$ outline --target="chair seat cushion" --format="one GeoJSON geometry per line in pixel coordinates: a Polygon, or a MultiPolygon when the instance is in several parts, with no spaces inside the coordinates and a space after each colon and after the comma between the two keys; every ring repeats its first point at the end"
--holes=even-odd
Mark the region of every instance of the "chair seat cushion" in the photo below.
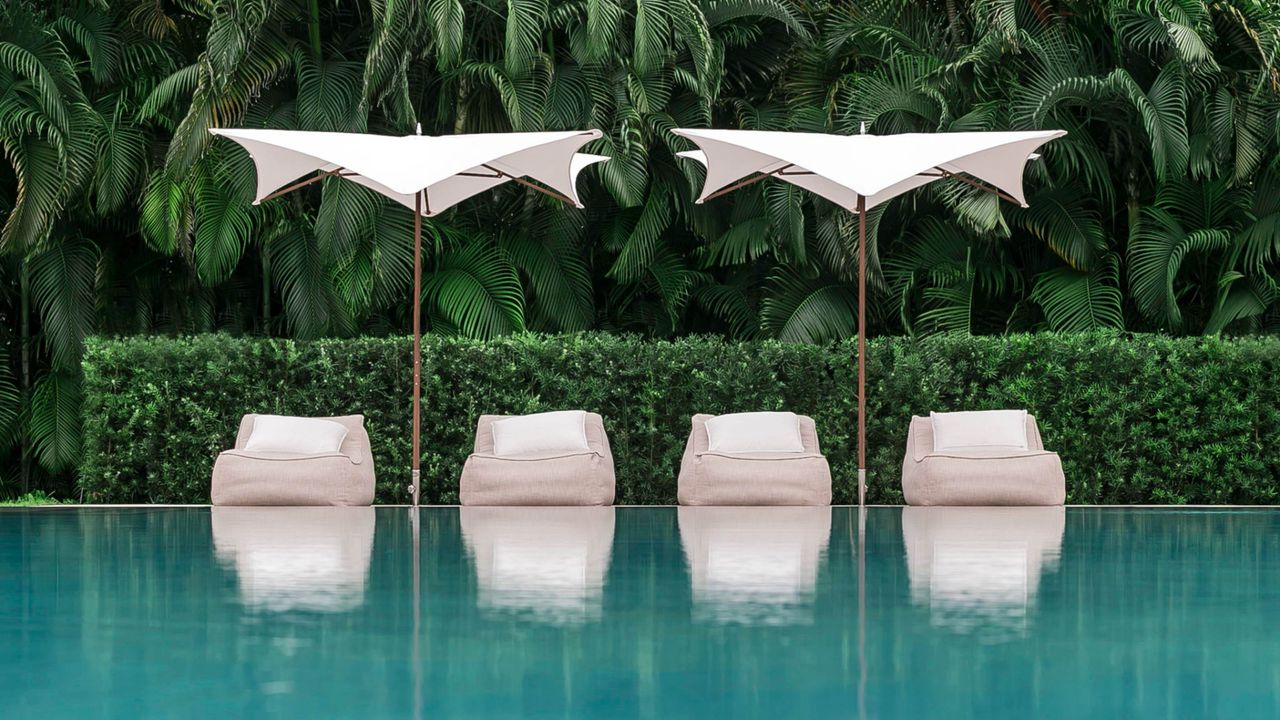
{"type": "Polygon", "coordinates": [[[354,463],[347,456],[336,454],[301,457],[270,457],[263,454],[232,450],[219,453],[213,471],[214,481],[211,488],[212,505],[277,505],[296,506],[319,505],[368,505],[372,503],[374,492],[374,478],[370,469],[354,463]]]}
{"type": "Polygon", "coordinates": [[[302,453],[273,451],[227,450],[220,454],[255,460],[274,461],[303,461],[326,458],[342,458],[355,464],[359,464],[358,459],[349,457],[337,452],[324,452],[302,453]]]}
{"type": "Polygon", "coordinates": [[[511,455],[502,455],[495,453],[473,453],[473,456],[505,461],[520,462],[532,462],[572,457],[599,455],[589,448],[584,450],[534,450],[511,455]]]}
{"type": "Polygon", "coordinates": [[[611,505],[614,500],[615,481],[612,458],[592,452],[548,458],[501,458],[490,455],[473,454],[465,461],[459,487],[459,501],[461,505],[518,506],[524,505],[577,506],[611,505]]]}
{"type": "Polygon", "coordinates": [[[1014,447],[987,446],[983,447],[955,448],[928,453],[924,458],[948,458],[959,459],[992,460],[1023,458],[1052,454],[1050,451],[1036,450],[1014,447]]]}
{"type": "Polygon", "coordinates": [[[1007,457],[958,457],[934,454],[920,461],[906,460],[903,470],[903,485],[904,497],[908,505],[952,505],[975,506],[1020,505],[1061,505],[1065,499],[1065,482],[1059,456],[1054,452],[1028,451],[1023,454],[1007,457]]]}
{"type": "Polygon", "coordinates": [[[725,455],[713,453],[702,453],[698,455],[687,454],[682,466],[678,484],[678,500],[681,505],[715,505],[738,506],[773,505],[830,505],[833,487],[829,465],[823,455],[802,453],[780,454],[725,455]]]}
{"type": "Polygon", "coordinates": [[[823,455],[816,453],[792,452],[728,452],[709,451],[695,454],[697,458],[716,457],[747,460],[762,460],[767,461],[772,460],[781,461],[796,460],[810,458],[823,458],[823,455]]]}

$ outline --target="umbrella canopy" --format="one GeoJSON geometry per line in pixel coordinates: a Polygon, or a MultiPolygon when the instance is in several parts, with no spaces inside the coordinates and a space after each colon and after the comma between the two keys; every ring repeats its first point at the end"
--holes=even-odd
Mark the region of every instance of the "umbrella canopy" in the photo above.
{"type": "Polygon", "coordinates": [[[229,138],[244,147],[255,161],[257,184],[255,204],[303,184],[286,185],[309,173],[320,172],[318,179],[337,175],[372,189],[427,217],[435,216],[463,200],[512,180],[527,185],[526,177],[537,180],[552,191],[547,193],[582,208],[574,182],[583,168],[609,158],[577,152],[583,145],[602,136],[600,130],[434,136],[389,136],[364,134],[258,129],[210,129],[213,134],[229,138]]]}
{"type": "Polygon", "coordinates": [[[421,268],[421,217],[432,217],[468,198],[510,181],[583,208],[576,189],[576,178],[583,169],[608,157],[577,152],[583,145],[603,135],[599,130],[430,136],[416,135],[404,136],[261,129],[216,129],[209,131],[243,145],[254,161],[257,177],[254,205],[329,177],[340,177],[373,189],[414,211],[414,278],[411,496],[416,507],[420,500],[421,268]],[[298,180],[311,172],[316,174],[308,179],[298,180]]]}
{"type": "Polygon", "coordinates": [[[671,132],[695,142],[699,149],[678,153],[707,167],[699,203],[770,177],[807,189],[859,215],[858,302],[858,409],[857,428],[859,506],[865,503],[865,357],[866,211],[912,189],[945,178],[952,178],[1026,207],[1022,184],[1023,169],[1041,145],[1067,133],[1057,130],[1010,132],[963,132],[877,136],[737,130],[676,129],[671,132]]]}
{"type": "Polygon", "coordinates": [[[811,191],[851,211],[858,211],[860,198],[868,210],[907,191],[942,178],[952,177],[994,190],[1004,198],[1025,206],[1022,184],[1023,168],[1039,146],[1066,133],[1059,130],[1016,132],[968,132],[886,135],[839,135],[769,131],[677,129],[672,132],[692,140],[700,150],[678,153],[707,166],[707,175],[699,203],[742,185],[728,186],[749,176],[774,177],[811,191]]]}

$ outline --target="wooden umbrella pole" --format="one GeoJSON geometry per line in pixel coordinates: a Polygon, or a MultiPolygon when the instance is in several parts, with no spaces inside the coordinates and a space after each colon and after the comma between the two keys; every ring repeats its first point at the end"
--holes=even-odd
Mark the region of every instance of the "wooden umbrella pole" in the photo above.
{"type": "Polygon", "coordinates": [[[412,440],[411,489],[413,507],[418,507],[420,503],[420,439],[421,341],[420,312],[421,289],[421,211],[423,190],[415,193],[414,232],[414,276],[413,319],[413,380],[412,403],[412,440]]]}
{"type": "Polygon", "coordinates": [[[864,196],[858,195],[857,210],[859,218],[858,297],[858,499],[860,508],[865,507],[866,472],[865,401],[866,390],[865,385],[866,328],[865,319],[866,293],[866,204],[864,196]]]}

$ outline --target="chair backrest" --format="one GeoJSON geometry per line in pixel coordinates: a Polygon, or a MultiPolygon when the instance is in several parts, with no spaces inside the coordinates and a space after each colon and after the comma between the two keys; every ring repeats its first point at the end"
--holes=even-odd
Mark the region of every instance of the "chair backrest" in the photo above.
{"type": "MultiPolygon", "coordinates": [[[[604,428],[602,415],[587,411],[585,421],[585,429],[588,447],[593,452],[606,458],[612,459],[608,438],[604,428]]],[[[494,455],[494,448],[492,426],[494,422],[513,416],[507,415],[486,415],[478,417],[473,453],[477,455],[494,455]]]]}
{"type": "MultiPolygon", "coordinates": [[[[706,427],[707,421],[717,416],[709,414],[696,414],[691,418],[692,428],[691,438],[694,453],[699,455],[708,452],[709,439],[706,427]]],[[[820,454],[820,450],[815,421],[809,416],[797,415],[803,448],[803,452],[807,454],[820,454]]]]}
{"type": "MultiPolygon", "coordinates": [[[[371,458],[370,441],[363,423],[364,419],[363,415],[356,415],[321,417],[315,418],[333,421],[342,424],[347,428],[348,432],[338,451],[352,460],[353,464],[362,464],[371,458]]],[[[234,449],[240,450],[244,448],[252,432],[258,414],[247,414],[242,417],[234,449]]]]}
{"type": "MultiPolygon", "coordinates": [[[[928,417],[913,416],[910,424],[908,438],[908,450],[917,461],[928,455],[934,452],[934,437],[932,420],[928,417]]],[[[1042,440],[1035,417],[1029,413],[1026,416],[1026,432],[1028,449],[1039,451],[1044,449],[1042,440]]]]}

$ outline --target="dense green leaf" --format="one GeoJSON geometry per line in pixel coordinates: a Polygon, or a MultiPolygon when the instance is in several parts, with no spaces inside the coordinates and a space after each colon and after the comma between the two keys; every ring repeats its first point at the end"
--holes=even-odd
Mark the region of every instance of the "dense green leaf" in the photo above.
{"type": "Polygon", "coordinates": [[[469,337],[487,338],[522,330],[524,325],[524,306],[518,277],[502,254],[494,247],[482,242],[473,242],[460,249],[446,251],[439,260],[436,269],[424,280],[423,297],[450,325],[469,337]]]}
{"type": "Polygon", "coordinates": [[[1052,329],[1060,331],[1084,331],[1123,327],[1122,298],[1114,259],[1110,259],[1086,272],[1070,268],[1058,268],[1044,272],[1037,277],[1032,299],[1041,305],[1052,329]]]}
{"type": "Polygon", "coordinates": [[[29,432],[36,457],[44,468],[52,472],[60,472],[74,467],[81,461],[81,389],[78,375],[53,372],[46,375],[36,383],[33,393],[29,419],[29,432]]]}
{"type": "Polygon", "coordinates": [[[75,238],[55,243],[30,258],[31,290],[44,330],[44,341],[50,351],[53,366],[72,374],[77,369],[84,339],[93,332],[95,315],[95,280],[99,250],[86,240],[75,238]]]}
{"type": "Polygon", "coordinates": [[[762,303],[761,314],[763,327],[773,335],[783,341],[825,343],[846,337],[857,331],[853,321],[856,316],[856,291],[848,285],[819,278],[808,278],[783,267],[770,279],[774,290],[762,303]]]}

